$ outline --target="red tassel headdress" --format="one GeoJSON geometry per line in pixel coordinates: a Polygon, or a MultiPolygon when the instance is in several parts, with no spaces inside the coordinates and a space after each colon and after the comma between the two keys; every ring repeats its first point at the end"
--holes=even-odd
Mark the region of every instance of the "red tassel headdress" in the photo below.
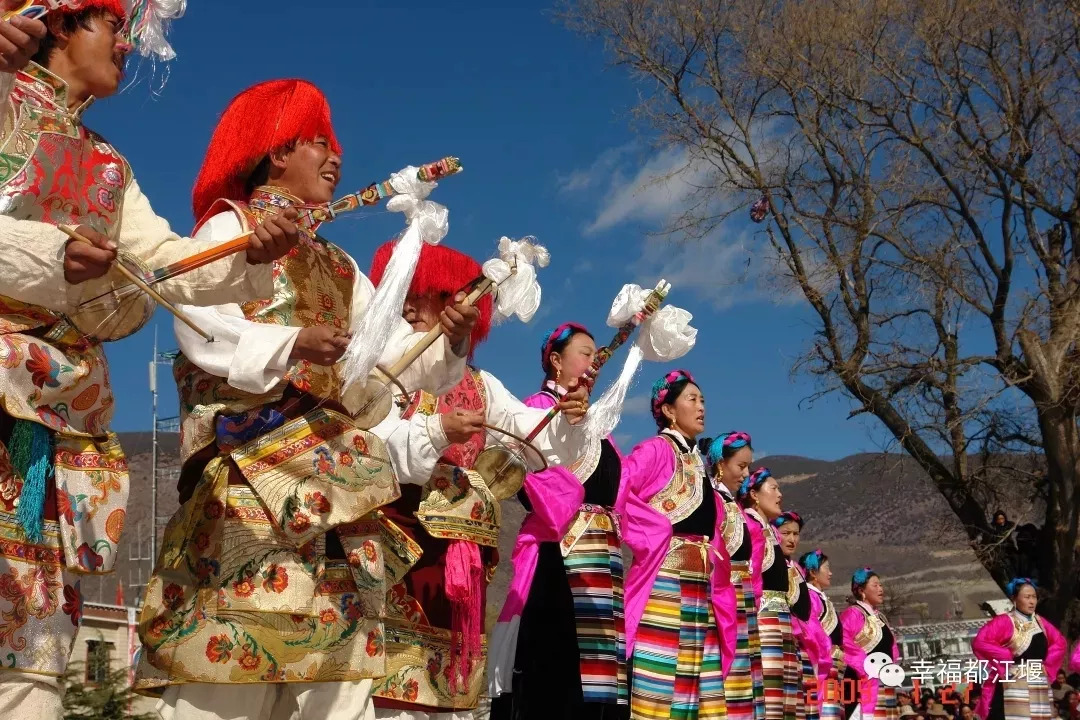
{"type": "Polygon", "coordinates": [[[72,14],[93,9],[99,9],[111,13],[121,20],[125,20],[128,15],[127,9],[123,0],[78,0],[75,2],[61,5],[52,11],[65,14],[72,14]]]}
{"type": "MultiPolygon", "coordinates": [[[[409,295],[419,296],[441,293],[453,294],[482,274],[482,266],[470,256],[442,244],[434,245],[423,243],[420,256],[409,290],[409,295]]],[[[471,347],[473,351],[487,338],[491,328],[493,309],[492,295],[488,294],[477,303],[479,315],[471,336],[471,347]]],[[[381,280],[392,253],[395,241],[390,241],[379,247],[374,255],[369,276],[372,282],[377,285],[381,280]]]]}
{"type": "Polygon", "coordinates": [[[296,141],[311,140],[318,136],[327,137],[335,154],[342,152],[333,130],[329,104],[323,93],[312,83],[297,79],[283,79],[260,83],[240,93],[228,105],[215,129],[193,190],[192,201],[195,218],[198,222],[217,199],[246,200],[244,189],[246,180],[265,156],[296,141]]]}

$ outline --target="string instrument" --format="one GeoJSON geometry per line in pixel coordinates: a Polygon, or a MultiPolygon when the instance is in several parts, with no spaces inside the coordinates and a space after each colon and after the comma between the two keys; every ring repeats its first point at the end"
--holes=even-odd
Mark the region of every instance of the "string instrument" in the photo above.
{"type": "MultiPolygon", "coordinates": [[[[555,404],[514,450],[502,446],[494,446],[487,448],[480,453],[474,467],[496,495],[512,496],[521,488],[529,470],[523,458],[526,448],[542,458],[540,451],[532,445],[533,440],[549,425],[560,412],[560,406],[555,404]]],[[[598,350],[589,368],[583,373],[578,382],[591,387],[603,366],[641,324],[658,310],[671,288],[670,284],[662,279],[647,297],[644,307],[618,329],[611,342],[598,350]]]]}
{"type": "Polygon", "coordinates": [[[31,19],[38,19],[51,10],[66,5],[71,5],[73,0],[0,0],[0,10],[3,20],[7,21],[16,16],[22,16],[31,19]]]}
{"type": "MultiPolygon", "coordinates": [[[[104,341],[118,340],[133,334],[143,327],[153,315],[155,301],[162,304],[210,342],[213,338],[196,326],[179,311],[156,297],[151,300],[145,288],[139,285],[137,280],[150,287],[247,249],[252,230],[232,239],[161,268],[151,270],[143,263],[124,251],[118,252],[117,265],[105,277],[111,288],[83,302],[65,318],[69,324],[85,335],[104,341]]],[[[336,219],[340,214],[377,203],[396,194],[389,179],[344,196],[328,204],[297,206],[299,227],[313,231],[319,224],[336,219]]],[[[417,176],[420,181],[431,182],[461,172],[462,166],[457,157],[447,157],[418,168],[417,176]]]]}
{"type": "MultiPolygon", "coordinates": [[[[356,426],[363,430],[370,430],[388,417],[392,409],[395,389],[406,398],[411,394],[397,378],[446,332],[440,323],[426,333],[424,337],[406,352],[389,369],[377,365],[364,383],[354,383],[342,391],[342,403],[353,418],[356,426]]],[[[497,283],[482,274],[459,291],[468,293],[462,303],[470,307],[497,288],[497,283]]],[[[517,274],[516,260],[511,263],[511,275],[517,274]]]]}

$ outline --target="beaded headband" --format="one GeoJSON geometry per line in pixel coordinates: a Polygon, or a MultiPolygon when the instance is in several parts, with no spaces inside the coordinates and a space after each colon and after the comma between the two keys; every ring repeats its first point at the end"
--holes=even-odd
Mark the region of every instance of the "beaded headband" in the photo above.
{"type": "Polygon", "coordinates": [[[574,322],[565,322],[548,332],[543,339],[541,351],[541,365],[544,372],[546,373],[550,371],[550,356],[553,346],[559,342],[569,339],[574,334],[579,332],[588,334],[588,330],[582,325],[574,322]]]}
{"type": "Polygon", "coordinates": [[[672,386],[677,383],[684,380],[690,383],[694,383],[694,377],[687,371],[679,369],[669,372],[654,383],[651,395],[651,409],[654,419],[659,421],[662,415],[660,408],[664,403],[672,386]]]}
{"type": "Polygon", "coordinates": [[[793,511],[782,512],[773,522],[773,525],[778,528],[789,522],[797,523],[800,529],[801,530],[804,525],[804,521],[799,514],[793,511]]]}
{"type": "Polygon", "coordinates": [[[762,467],[755,471],[743,480],[738,492],[738,496],[744,498],[748,496],[751,491],[757,489],[767,480],[773,476],[768,468],[762,467]]]}

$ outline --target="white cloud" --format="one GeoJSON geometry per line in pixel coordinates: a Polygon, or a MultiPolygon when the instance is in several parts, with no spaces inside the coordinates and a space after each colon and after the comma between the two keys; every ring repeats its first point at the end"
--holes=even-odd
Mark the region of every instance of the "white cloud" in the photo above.
{"type": "Polygon", "coordinates": [[[606,150],[600,154],[590,167],[573,171],[567,175],[556,176],[562,193],[576,193],[586,190],[606,185],[624,157],[632,152],[637,146],[637,142],[632,142],[606,150]]]}
{"type": "MultiPolygon", "coordinates": [[[[649,236],[641,242],[639,258],[631,265],[641,284],[651,284],[664,277],[678,291],[690,291],[719,311],[746,302],[792,303],[803,299],[800,292],[791,283],[785,266],[780,262],[758,226],[750,222],[748,216],[738,212],[700,238],[680,233],[649,236]]],[[[686,148],[666,147],[643,156],[632,143],[605,151],[587,168],[569,175],[583,188],[593,189],[599,200],[593,219],[583,228],[586,235],[634,224],[643,225],[646,232],[668,229],[690,211],[718,214],[730,209],[730,197],[721,189],[709,189],[713,168],[707,160],[692,155],[686,148]]]]}
{"type": "Polygon", "coordinates": [[[611,175],[609,188],[595,218],[585,229],[585,234],[593,234],[630,221],[643,221],[649,223],[665,223],[685,209],[708,175],[710,168],[707,162],[691,158],[686,150],[678,148],[662,149],[646,160],[634,174],[627,175],[617,168],[611,175]]]}

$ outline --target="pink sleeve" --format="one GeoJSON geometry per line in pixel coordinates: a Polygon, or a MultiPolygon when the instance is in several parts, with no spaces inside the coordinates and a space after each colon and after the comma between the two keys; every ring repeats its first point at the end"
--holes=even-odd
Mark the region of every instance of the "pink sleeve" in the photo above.
{"type": "Polygon", "coordinates": [[[1070,665],[1070,671],[1076,673],[1080,673],[1080,643],[1078,643],[1071,658],[1070,665]]]}
{"type": "Polygon", "coordinates": [[[726,678],[730,670],[735,655],[737,643],[737,601],[734,587],[731,581],[731,559],[725,543],[723,534],[726,517],[724,499],[719,492],[713,490],[716,518],[712,542],[717,558],[713,568],[712,580],[713,584],[712,603],[721,644],[722,674],[726,678]]]}
{"type": "Polygon", "coordinates": [[[751,580],[754,587],[755,595],[759,608],[761,604],[763,584],[762,569],[766,539],[763,530],[759,523],[744,512],[744,517],[750,531],[751,543],[751,580]]]}
{"type": "Polygon", "coordinates": [[[654,493],[672,476],[675,466],[674,452],[662,438],[654,437],[642,442],[624,459],[619,491],[615,510],[620,516],[624,543],[633,551],[633,559],[625,577],[625,619],[627,656],[632,657],[637,628],[658,570],[666,554],[672,530],[669,520],[649,505],[647,501],[650,490],[654,493]]]}
{"type": "Polygon", "coordinates": [[[1053,682],[1058,671],[1062,668],[1067,649],[1066,640],[1054,625],[1040,616],[1042,626],[1047,638],[1048,650],[1044,665],[1049,682],[1053,682]]]}
{"type": "Polygon", "coordinates": [[[1012,651],[1007,647],[1013,632],[1013,625],[1008,615],[998,615],[983,625],[972,642],[972,650],[977,659],[988,661],[989,667],[978,705],[975,709],[975,714],[980,717],[986,717],[992,702],[1001,662],[1009,662],[1013,660],[1012,651]]]}
{"type": "Polygon", "coordinates": [[[866,619],[864,614],[856,607],[850,606],[840,614],[839,620],[843,628],[843,646],[845,661],[848,667],[853,669],[860,678],[865,675],[864,668],[866,653],[854,639],[862,630],[866,619]]]}

